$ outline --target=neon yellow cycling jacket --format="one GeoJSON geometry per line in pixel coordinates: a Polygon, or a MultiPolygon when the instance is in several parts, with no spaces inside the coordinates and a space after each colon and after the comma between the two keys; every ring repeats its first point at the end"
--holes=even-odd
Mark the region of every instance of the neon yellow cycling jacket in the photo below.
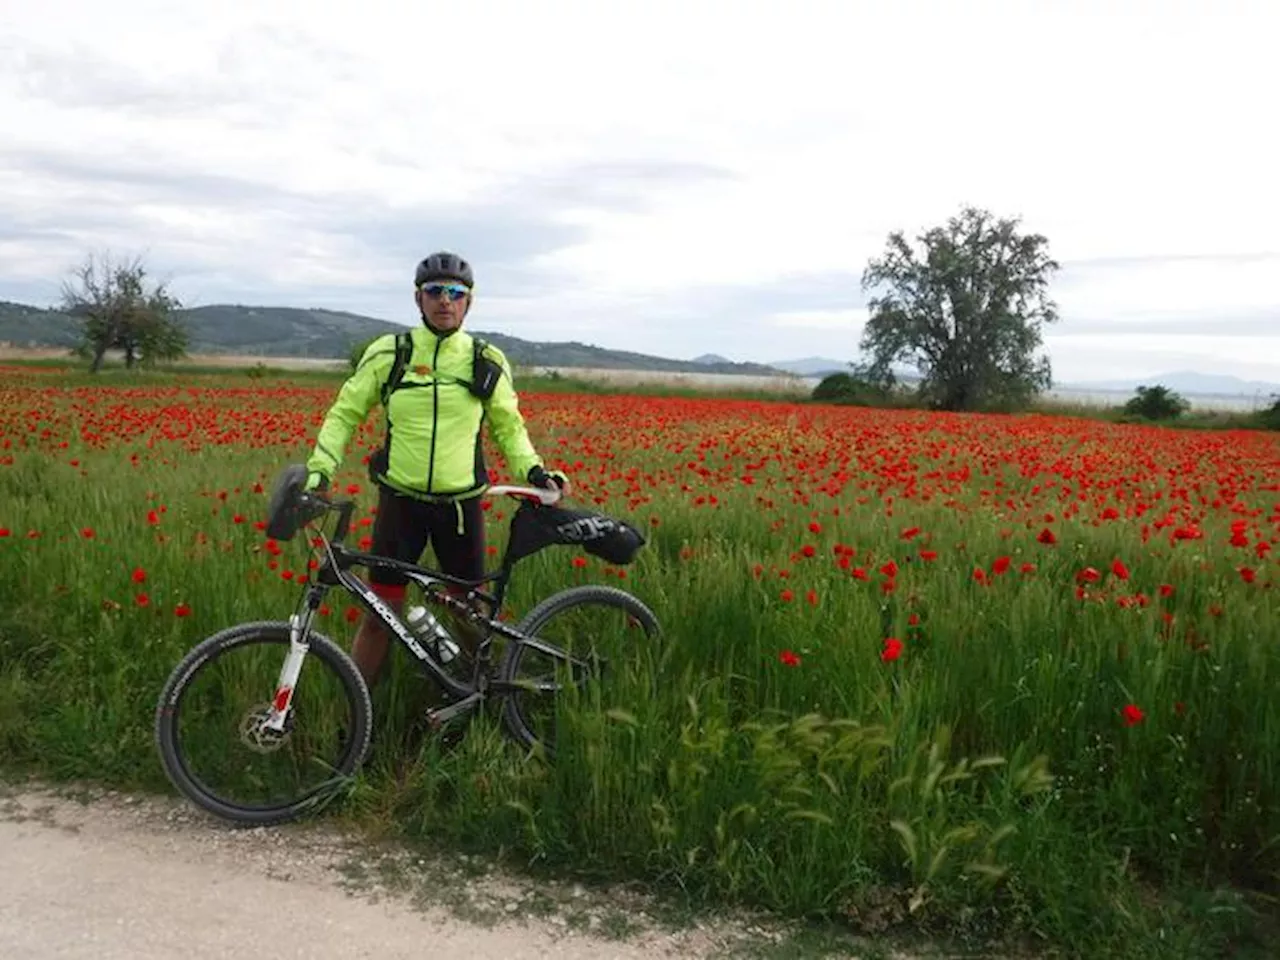
{"type": "MultiPolygon", "coordinates": [[[[473,338],[461,329],[441,337],[422,324],[411,331],[413,351],[398,387],[387,397],[387,456],[383,470],[374,473],[376,481],[408,495],[428,499],[459,500],[482,493],[489,483],[481,441],[481,426],[488,419],[490,432],[516,482],[526,482],[529,469],[543,465],[528,436],[514,387],[509,362],[498,348],[487,344],[484,356],[499,363],[503,373],[488,401],[473,396],[467,385],[472,376],[473,338]]],[[[395,334],[386,334],[369,345],[351,377],[347,379],[326,416],[307,464],[308,470],[332,479],[341,465],[351,438],[380,398],[395,358],[395,334]]]]}

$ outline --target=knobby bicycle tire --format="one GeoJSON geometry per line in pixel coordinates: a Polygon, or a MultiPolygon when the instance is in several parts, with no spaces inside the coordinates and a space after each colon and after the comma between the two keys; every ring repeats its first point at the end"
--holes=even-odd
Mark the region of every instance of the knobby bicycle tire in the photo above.
{"type": "MultiPolygon", "coordinates": [[[[324,794],[333,794],[335,782],[339,784],[359,769],[368,751],[372,730],[372,706],[367,686],[351,658],[327,637],[314,632],[310,633],[308,659],[314,658],[336,674],[350,707],[350,721],[341,755],[330,780],[290,801],[266,806],[249,806],[228,802],[208,788],[190,769],[182,751],[178,728],[184,695],[193,680],[223,654],[254,643],[281,645],[282,663],[290,644],[290,623],[282,621],[264,621],[239,624],[212,635],[190,650],[173,670],[160,695],[155,714],[155,739],[165,772],[175,787],[193,803],[218,817],[240,825],[264,826],[296,819],[314,810],[324,794]]],[[[271,685],[277,678],[265,675],[264,684],[271,685]]]]}
{"type": "MultiPolygon", "coordinates": [[[[560,614],[575,608],[591,606],[621,610],[635,618],[643,629],[646,641],[654,639],[660,632],[657,616],[638,597],[617,588],[599,585],[582,585],[558,592],[542,601],[518,623],[516,629],[535,638],[539,631],[560,614]]],[[[549,758],[555,754],[555,744],[540,737],[531,729],[522,712],[518,694],[507,693],[503,707],[503,720],[510,734],[527,749],[540,746],[549,758]]],[[[513,640],[506,646],[498,678],[504,683],[513,684],[528,646],[513,640]]]]}

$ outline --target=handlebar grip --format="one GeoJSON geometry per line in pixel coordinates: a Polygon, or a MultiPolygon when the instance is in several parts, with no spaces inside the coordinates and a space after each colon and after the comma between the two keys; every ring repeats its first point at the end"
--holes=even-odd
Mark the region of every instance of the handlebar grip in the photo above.
{"type": "Polygon", "coordinates": [[[334,501],[310,491],[301,491],[298,496],[298,504],[304,511],[311,513],[314,518],[330,511],[338,511],[339,515],[338,523],[330,542],[337,543],[343,543],[350,530],[351,520],[356,503],[352,500],[334,501]]]}

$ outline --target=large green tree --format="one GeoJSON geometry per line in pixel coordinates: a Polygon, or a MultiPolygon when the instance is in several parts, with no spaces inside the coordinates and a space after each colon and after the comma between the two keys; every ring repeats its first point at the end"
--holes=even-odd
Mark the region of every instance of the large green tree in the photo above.
{"type": "Polygon", "coordinates": [[[79,355],[91,359],[90,371],[97,373],[108,350],[122,350],[127,367],[151,365],[158,361],[179,359],[186,354],[187,333],[173,312],[181,306],[163,282],[149,283],[147,269],[139,257],[120,263],[106,254],[89,257],[73,271],[73,277],[63,284],[61,310],[82,321],[79,355]]]}
{"type": "Polygon", "coordinates": [[[923,397],[936,409],[962,410],[1023,405],[1052,383],[1049,359],[1038,355],[1042,325],[1057,320],[1056,306],[1047,294],[1050,274],[1060,266],[1048,256],[1045,236],[1020,233],[1017,219],[996,219],[987,212],[967,206],[943,226],[928,230],[913,248],[901,231],[890,234],[884,255],[869,262],[861,284],[867,293],[870,316],[861,343],[872,377],[887,385],[893,384],[892,364],[908,364],[920,372],[923,397]]]}

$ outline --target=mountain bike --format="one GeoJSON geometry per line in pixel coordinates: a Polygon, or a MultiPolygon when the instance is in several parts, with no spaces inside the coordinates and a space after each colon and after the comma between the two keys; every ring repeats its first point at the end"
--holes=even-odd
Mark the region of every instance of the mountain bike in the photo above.
{"type": "Polygon", "coordinates": [[[473,714],[490,701],[500,704],[503,729],[515,742],[552,760],[556,754],[557,716],[569,700],[578,709],[605,710],[602,682],[608,675],[627,676],[641,686],[654,675],[636,660],[659,633],[658,619],[646,604],[620,587],[577,585],[545,597],[514,627],[499,617],[515,563],[552,544],[574,544],[615,564],[629,563],[645,540],[632,525],[599,513],[556,506],[560,491],[506,484],[488,487],[486,497],[508,496],[520,501],[509,524],[507,545],[499,568],[476,581],[462,580],[421,565],[354,550],[346,545],[356,502],[305,491],[306,467],[294,463],[281,472],[271,495],[266,532],[274,541],[288,541],[303,529],[315,532],[310,542],[317,563],[288,621],[249,621],[218,632],[194,646],[176,666],[161,691],[155,714],[155,740],[166,774],[180,793],[208,812],[239,825],[269,825],[294,819],[327,806],[349,786],[368,753],[374,721],[369,688],[349,654],[316,629],[316,619],[329,590],[340,588],[377,617],[443,695],[444,705],[425,711],[430,729],[473,714]],[[475,655],[449,657],[439,642],[448,635],[415,630],[351,570],[356,567],[394,571],[407,576],[428,608],[448,611],[475,631],[475,655]],[[575,620],[585,614],[610,615],[605,623],[580,626],[575,620]],[[499,636],[505,642],[501,660],[494,669],[493,646],[499,636]],[[323,520],[336,513],[334,533],[326,535],[323,520]]]}

